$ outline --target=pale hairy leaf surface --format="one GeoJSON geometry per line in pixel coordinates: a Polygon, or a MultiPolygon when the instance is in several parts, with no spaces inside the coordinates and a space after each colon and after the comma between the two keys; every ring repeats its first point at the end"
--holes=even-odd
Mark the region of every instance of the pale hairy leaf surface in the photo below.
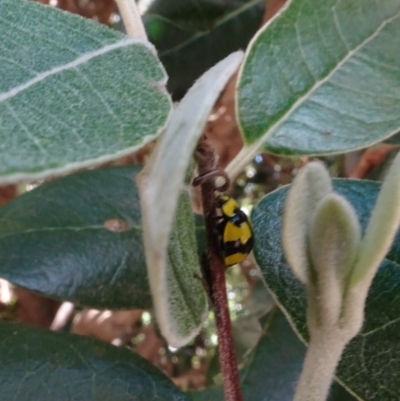
{"type": "Polygon", "coordinates": [[[151,297],[148,282],[142,239],[141,216],[138,191],[134,182],[135,175],[140,171],[140,167],[125,166],[77,173],[40,186],[33,190],[22,195],[0,208],[0,276],[15,284],[48,296],[71,301],[78,304],[102,309],[151,308],[151,297]]]}
{"type": "Polygon", "coordinates": [[[163,374],[149,362],[127,348],[114,346],[92,339],[65,333],[57,333],[13,323],[0,322],[0,384],[2,400],[9,401],[17,399],[21,401],[46,400],[68,401],[73,400],[84,401],[188,401],[187,397],[163,374]]]}
{"type": "Polygon", "coordinates": [[[195,228],[193,214],[181,221],[179,201],[190,202],[181,198],[189,196],[183,190],[187,173],[193,161],[193,153],[215,102],[229,79],[237,69],[243,57],[243,52],[237,52],[232,54],[205,73],[188,92],[174,111],[166,131],[161,138],[138,182],[140,188],[146,256],[150,281],[157,317],[161,331],[169,343],[175,346],[182,346],[192,339],[200,329],[199,323],[206,314],[207,307],[201,281],[194,277],[200,272],[195,239],[195,228]],[[189,324],[185,319],[194,315],[191,309],[195,306],[196,318],[189,324]],[[183,302],[186,296],[184,292],[191,296],[191,303],[183,302]],[[191,263],[181,264],[190,253],[191,263]],[[184,250],[188,245],[192,248],[184,250]],[[185,252],[186,256],[182,256],[181,252],[185,252]],[[185,317],[184,322],[180,317],[185,317]],[[182,301],[177,302],[180,297],[182,301]]]}
{"type": "MultiPolygon", "coordinates": [[[[364,325],[360,334],[353,339],[346,348],[337,371],[337,379],[362,401],[390,401],[396,399],[400,382],[396,379],[400,366],[400,323],[399,318],[400,300],[398,295],[400,291],[400,230],[388,254],[382,263],[374,280],[367,299],[364,325]]],[[[282,249],[281,235],[283,207],[288,187],[277,190],[263,198],[254,208],[251,215],[253,224],[255,239],[254,253],[268,287],[295,327],[299,335],[305,342],[308,338],[306,323],[306,298],[304,287],[293,274],[285,259],[282,249]]],[[[334,190],[347,199],[356,211],[363,231],[365,229],[380,189],[380,184],[368,181],[338,179],[333,181],[334,190]]]]}
{"type": "Polygon", "coordinates": [[[286,211],[283,221],[283,235],[282,239],[286,257],[290,261],[292,269],[300,280],[305,283],[308,281],[310,275],[308,263],[307,242],[307,234],[313,214],[316,208],[323,198],[332,191],[331,180],[328,172],[320,162],[313,162],[306,165],[299,173],[291,186],[291,190],[287,198],[285,207],[286,211]]]}
{"type": "Polygon", "coordinates": [[[352,273],[351,283],[364,282],[368,285],[375,273],[381,261],[386,254],[400,225],[400,154],[398,153],[393,162],[383,182],[381,190],[361,244],[357,262],[352,273]]]}
{"type": "Polygon", "coordinates": [[[400,129],[400,116],[398,112],[400,105],[400,56],[397,50],[400,46],[400,3],[396,0],[354,0],[291,0],[258,34],[249,46],[238,82],[237,111],[246,146],[228,168],[230,174],[235,175],[262,149],[279,154],[320,154],[337,153],[368,146],[390,136],[400,129]]]}
{"type": "Polygon", "coordinates": [[[30,1],[18,0],[0,0],[0,140],[1,144],[0,161],[0,182],[11,182],[22,179],[42,177],[117,158],[138,149],[156,137],[166,123],[171,109],[170,99],[165,89],[166,77],[164,69],[157,58],[153,47],[148,43],[131,38],[87,19],[30,1]]]}
{"type": "Polygon", "coordinates": [[[157,290],[159,291],[154,298],[158,311],[157,318],[163,333],[167,339],[171,338],[172,345],[183,346],[198,334],[208,313],[207,293],[201,280],[201,271],[198,253],[195,221],[191,206],[189,194],[183,190],[179,198],[173,226],[168,246],[168,255],[165,267],[164,278],[160,275],[159,280],[165,283],[164,289],[161,283],[157,290]],[[160,300],[165,304],[159,305],[160,300]],[[161,291],[165,291],[164,296],[161,291]]]}

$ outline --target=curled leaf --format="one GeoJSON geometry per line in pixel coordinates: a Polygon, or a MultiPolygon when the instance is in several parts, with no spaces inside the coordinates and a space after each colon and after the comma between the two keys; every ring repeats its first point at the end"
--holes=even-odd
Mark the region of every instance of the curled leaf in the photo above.
{"type": "Polygon", "coordinates": [[[334,323],[338,321],[341,311],[343,294],[345,286],[345,280],[355,261],[361,239],[361,230],[356,213],[348,201],[342,196],[335,193],[330,193],[319,204],[312,220],[309,233],[309,252],[315,285],[318,298],[318,314],[319,320],[334,323]]]}
{"type": "Polygon", "coordinates": [[[201,323],[208,310],[205,293],[200,280],[195,277],[200,275],[200,268],[195,237],[195,226],[189,203],[188,195],[185,191],[185,179],[193,159],[193,152],[202,133],[213,105],[229,79],[238,67],[243,57],[242,51],[230,55],[204,74],[188,92],[174,112],[166,131],[160,140],[138,181],[141,199],[145,252],[151,289],[155,306],[156,315],[162,334],[171,345],[177,347],[185,345],[199,332],[201,323]]]}
{"type": "Polygon", "coordinates": [[[287,259],[295,275],[304,283],[308,282],[309,265],[307,247],[307,234],[311,219],[317,205],[326,195],[332,191],[332,184],[328,173],[322,163],[318,162],[311,162],[301,170],[291,185],[285,204],[283,219],[282,238],[283,248],[287,259]]]}
{"type": "Polygon", "coordinates": [[[400,224],[400,152],[394,160],[383,184],[366,230],[360,249],[359,256],[351,277],[351,283],[353,286],[362,281],[367,289],[370,285],[373,278],[379,266],[389,250],[400,224]]]}

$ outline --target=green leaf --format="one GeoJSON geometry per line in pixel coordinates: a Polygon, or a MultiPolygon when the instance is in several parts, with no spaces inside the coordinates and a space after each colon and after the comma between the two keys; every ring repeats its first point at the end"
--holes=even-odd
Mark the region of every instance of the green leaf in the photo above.
{"type": "Polygon", "coordinates": [[[400,225],[400,153],[395,158],[386,176],[377,200],[364,236],[361,242],[357,261],[354,266],[349,280],[352,287],[358,283],[363,282],[368,287],[379,265],[391,246],[393,239],[400,225]]]}
{"type": "Polygon", "coordinates": [[[208,314],[207,296],[201,279],[201,270],[199,262],[195,222],[191,207],[190,196],[183,190],[179,198],[174,223],[169,240],[168,249],[168,258],[166,262],[165,277],[158,277],[161,283],[166,282],[166,288],[162,288],[162,285],[156,287],[153,291],[154,302],[158,308],[157,318],[163,333],[172,345],[178,347],[186,344],[199,333],[208,314]],[[165,295],[161,293],[160,289],[166,291],[165,295]]]}
{"type": "Polygon", "coordinates": [[[204,220],[203,216],[199,215],[200,214],[195,214],[194,217],[195,220],[196,234],[197,245],[199,258],[202,256],[207,247],[207,240],[205,227],[204,220]]]}
{"type": "Polygon", "coordinates": [[[361,232],[357,217],[353,209],[345,198],[338,196],[335,192],[326,196],[318,206],[315,212],[313,220],[310,226],[309,241],[309,250],[313,268],[317,273],[318,277],[323,281],[317,284],[323,286],[328,286],[330,281],[337,280],[336,284],[341,288],[343,282],[349,274],[357,256],[357,252],[359,249],[361,237],[361,232]],[[324,284],[324,277],[327,281],[324,284]]]}
{"type": "MultiPolygon", "coordinates": [[[[357,259],[361,240],[361,228],[355,211],[346,199],[336,193],[330,193],[324,197],[316,207],[307,235],[310,272],[306,285],[308,289],[308,326],[310,331],[316,335],[322,332],[324,326],[329,327],[331,332],[336,329],[338,334],[341,330],[350,332],[349,326],[355,326],[354,319],[350,325],[345,325],[344,315],[355,316],[345,309],[344,302],[346,288],[345,284],[357,259]],[[343,322],[341,326],[339,322],[343,322]]],[[[348,334],[348,339],[352,338],[361,327],[361,323],[348,334]]],[[[337,343],[333,340],[327,343],[335,347],[337,343]]],[[[333,374],[337,360],[336,358],[333,370],[329,375],[333,374]]],[[[337,357],[340,357],[342,347],[337,357]]],[[[323,341],[322,334],[319,338],[323,341]]],[[[357,314],[362,317],[362,313],[357,314]]]]}
{"type": "Polygon", "coordinates": [[[392,136],[386,139],[384,142],[388,144],[399,145],[400,143],[400,131],[392,136]]]}
{"type": "Polygon", "coordinates": [[[161,6],[148,11],[153,14],[146,15],[144,19],[149,38],[159,52],[159,56],[168,73],[168,88],[174,99],[180,99],[193,84],[198,77],[232,52],[246,48],[249,42],[261,24],[265,6],[265,0],[237,1],[214,1],[178,2],[177,8],[161,7],[167,3],[163,0],[155,3],[161,6]]]}
{"type": "Polygon", "coordinates": [[[87,306],[112,309],[137,307],[146,308],[152,306],[142,241],[141,217],[137,189],[133,180],[140,167],[116,167],[107,169],[88,171],[74,174],[43,185],[17,198],[0,209],[0,276],[18,285],[52,297],[64,299],[87,306]]]}
{"type": "MultiPolygon", "coordinates": [[[[272,311],[263,321],[263,336],[249,357],[245,366],[241,371],[242,388],[245,401],[292,401],[296,383],[300,374],[305,353],[305,347],[295,335],[283,314],[278,311],[272,311]]],[[[215,386],[199,392],[190,392],[189,394],[193,401],[224,401],[223,394],[221,386],[215,386]]],[[[328,401],[351,401],[355,399],[335,383],[332,387],[332,394],[328,401]],[[339,394],[340,398],[334,398],[339,394]]]]}
{"type": "Polygon", "coordinates": [[[322,163],[316,162],[312,162],[307,165],[300,171],[292,185],[290,193],[286,200],[286,212],[284,216],[283,243],[285,254],[290,262],[291,267],[297,276],[303,283],[307,283],[310,279],[309,260],[307,237],[311,220],[316,208],[323,198],[332,191],[331,180],[327,170],[323,167],[322,163]]]}
{"type": "MultiPolygon", "coordinates": [[[[400,231],[398,233],[390,251],[381,265],[374,280],[367,299],[363,329],[350,343],[345,350],[337,371],[337,378],[361,400],[368,401],[392,401],[398,394],[399,382],[396,378],[400,367],[400,359],[396,357],[400,352],[400,324],[398,319],[400,307],[398,295],[400,288],[400,231]]],[[[264,197],[251,213],[255,237],[254,254],[269,288],[278,302],[290,318],[301,338],[307,340],[308,336],[306,328],[306,298],[303,286],[292,273],[283,256],[281,238],[281,222],[284,203],[288,187],[284,187],[264,197]]],[[[380,189],[380,184],[367,181],[333,180],[334,190],[345,197],[356,211],[364,231],[380,189]]]]}
{"type": "Polygon", "coordinates": [[[235,0],[228,2],[221,0],[194,0],[189,2],[186,0],[155,0],[150,5],[143,17],[143,21],[150,40],[156,47],[159,52],[176,47],[200,32],[212,29],[224,15],[243,5],[247,0],[235,0]]]}
{"type": "Polygon", "coordinates": [[[267,316],[264,322],[263,328],[265,333],[257,346],[252,353],[247,364],[243,370],[241,380],[245,399],[249,401],[256,400],[262,400],[267,394],[270,399],[276,401],[291,401],[294,394],[295,384],[300,373],[304,355],[304,347],[295,337],[288,323],[282,313],[276,313],[272,312],[272,316],[267,316]]]}
{"type": "Polygon", "coordinates": [[[149,39],[155,46],[159,53],[165,51],[179,43],[183,42],[189,39],[193,34],[189,27],[182,26],[174,21],[160,15],[145,14],[143,17],[143,22],[149,39]]]}
{"type": "Polygon", "coordinates": [[[371,145],[393,135],[400,128],[400,90],[398,83],[400,76],[400,56],[397,50],[400,45],[400,3],[396,0],[364,0],[348,1],[326,0],[292,0],[272,21],[263,28],[253,40],[248,50],[241,72],[238,87],[237,107],[239,121],[246,145],[231,166],[237,172],[262,149],[279,154],[317,154],[338,153],[371,145]]]}
{"type": "Polygon", "coordinates": [[[187,401],[187,397],[177,389],[171,381],[149,362],[128,349],[115,347],[96,340],[64,333],[57,333],[31,328],[20,324],[0,322],[0,371],[2,400],[6,401],[18,399],[20,401],[47,400],[68,401],[72,400],[81,401],[160,401],[187,401]]]}
{"type": "Polygon", "coordinates": [[[178,208],[179,199],[187,195],[185,187],[186,176],[192,172],[193,154],[212,108],[220,93],[242,60],[242,52],[237,52],[230,55],[204,74],[188,92],[175,110],[165,133],[158,144],[138,181],[140,189],[146,258],[157,319],[162,333],[169,343],[176,347],[186,345],[199,331],[201,322],[206,315],[207,307],[201,281],[194,277],[200,274],[193,214],[185,209],[190,208],[188,199],[183,202],[188,203],[183,212],[178,208]],[[188,217],[181,219],[181,213],[188,217]],[[180,255],[184,252],[185,256],[180,255]]]}
{"type": "MultiPolygon", "coordinates": [[[[188,394],[189,398],[193,401],[225,401],[223,387],[219,385],[218,386],[214,386],[200,391],[192,391],[188,392],[188,394]]],[[[258,400],[253,400],[256,401],[258,400]]]]}
{"type": "Polygon", "coordinates": [[[149,43],[130,38],[94,22],[35,2],[18,0],[0,0],[0,37],[2,61],[0,67],[0,140],[2,144],[0,159],[0,182],[12,182],[16,180],[42,177],[114,159],[138,149],[156,137],[166,123],[171,107],[169,96],[165,91],[166,74],[149,43]]]}

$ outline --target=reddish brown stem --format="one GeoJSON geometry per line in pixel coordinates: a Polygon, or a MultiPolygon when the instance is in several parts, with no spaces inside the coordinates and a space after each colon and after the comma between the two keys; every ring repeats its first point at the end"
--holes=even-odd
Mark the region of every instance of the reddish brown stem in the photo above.
{"type": "MultiPolygon", "coordinates": [[[[218,337],[219,359],[223,380],[225,397],[225,401],[243,401],[241,390],[236,358],[234,351],[234,347],[231,323],[229,313],[225,281],[225,266],[221,257],[218,246],[217,239],[215,235],[216,211],[218,204],[215,195],[215,186],[212,180],[202,182],[201,187],[202,199],[205,222],[207,237],[208,251],[207,260],[204,267],[206,270],[205,275],[209,288],[212,304],[213,302],[218,337]]],[[[217,160],[214,150],[208,141],[205,139],[199,143],[197,150],[201,157],[198,158],[199,175],[206,174],[216,168],[217,160]]]]}
{"type": "Polygon", "coordinates": [[[348,178],[356,178],[360,179],[365,178],[369,171],[383,162],[387,156],[395,147],[392,145],[381,144],[376,147],[368,149],[363,153],[354,169],[348,176],[348,178]]]}

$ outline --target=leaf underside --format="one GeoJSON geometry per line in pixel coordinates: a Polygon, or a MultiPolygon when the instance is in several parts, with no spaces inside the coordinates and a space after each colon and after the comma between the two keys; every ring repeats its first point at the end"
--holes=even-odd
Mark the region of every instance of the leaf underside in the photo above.
{"type": "Polygon", "coordinates": [[[42,177],[117,158],[141,147],[156,137],[166,123],[171,108],[169,96],[165,91],[166,75],[151,45],[126,36],[87,19],[33,2],[20,0],[0,0],[0,51],[2,59],[0,66],[0,140],[2,147],[0,154],[0,182],[8,182],[35,177],[42,177]]]}
{"type": "Polygon", "coordinates": [[[144,235],[147,265],[149,270],[149,276],[157,318],[162,333],[168,342],[176,348],[188,343],[200,331],[201,325],[208,311],[205,292],[202,283],[199,279],[201,275],[195,235],[195,223],[186,186],[193,174],[193,153],[202,134],[213,106],[229,79],[237,69],[243,57],[243,52],[236,52],[221,61],[203,75],[187,93],[173,113],[167,129],[157,145],[139,180],[143,218],[144,235]]]}
{"type": "Polygon", "coordinates": [[[292,0],[286,7],[271,23],[267,24],[250,45],[241,74],[238,89],[238,114],[246,145],[257,144],[256,150],[261,148],[277,154],[316,154],[337,153],[368,146],[382,140],[398,131],[400,126],[400,88],[398,84],[400,77],[400,55],[397,50],[400,46],[400,3],[396,0],[364,0],[348,1],[326,0],[292,0]]]}

